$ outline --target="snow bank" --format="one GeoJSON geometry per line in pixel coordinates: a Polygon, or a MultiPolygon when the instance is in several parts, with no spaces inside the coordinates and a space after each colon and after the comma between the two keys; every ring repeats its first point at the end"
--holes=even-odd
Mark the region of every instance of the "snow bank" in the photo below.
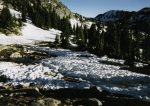
{"type": "Polygon", "coordinates": [[[61,31],[53,29],[48,30],[44,30],[33,25],[28,23],[24,23],[24,25],[22,29],[22,35],[11,35],[7,36],[3,34],[0,34],[0,40],[1,38],[0,44],[8,45],[9,44],[28,44],[35,43],[37,41],[49,41],[54,42],[55,38],[57,34],[60,35],[61,33],[61,31]]]}
{"type": "Polygon", "coordinates": [[[22,34],[25,40],[26,39],[31,40],[35,41],[33,40],[44,41],[52,41],[53,42],[54,41],[57,34],[60,35],[61,33],[61,31],[53,29],[48,30],[44,30],[35,26],[31,24],[25,23],[25,25],[22,30],[22,34]]]}

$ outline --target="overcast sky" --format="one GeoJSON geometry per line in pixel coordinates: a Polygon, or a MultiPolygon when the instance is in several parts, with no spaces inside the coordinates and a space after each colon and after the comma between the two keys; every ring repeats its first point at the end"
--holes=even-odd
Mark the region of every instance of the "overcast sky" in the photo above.
{"type": "Polygon", "coordinates": [[[59,0],[62,1],[70,10],[71,8],[71,11],[75,12],[88,17],[94,17],[99,14],[102,13],[103,13],[109,10],[123,10],[136,11],[142,9],[144,7],[150,7],[150,0],[59,0]]]}

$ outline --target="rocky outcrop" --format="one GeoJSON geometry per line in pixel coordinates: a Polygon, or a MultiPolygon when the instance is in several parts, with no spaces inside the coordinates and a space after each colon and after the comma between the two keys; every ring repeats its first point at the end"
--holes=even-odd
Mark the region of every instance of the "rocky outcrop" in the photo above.
{"type": "Polygon", "coordinates": [[[16,88],[11,86],[7,87],[3,86],[0,86],[0,106],[42,106],[149,106],[150,102],[142,101],[138,99],[124,95],[113,94],[106,91],[98,91],[95,87],[90,89],[64,89],[54,90],[38,89],[37,87],[33,87],[29,86],[28,88],[16,88]]]}
{"type": "Polygon", "coordinates": [[[23,57],[19,52],[15,52],[11,54],[10,57],[12,59],[22,58],[23,57]]]}
{"type": "Polygon", "coordinates": [[[5,45],[1,46],[0,47],[0,61],[7,61],[11,62],[22,63],[26,64],[31,63],[38,62],[38,60],[44,59],[50,57],[50,55],[48,55],[48,53],[42,51],[32,50],[26,50],[28,49],[24,46],[18,45],[9,45],[3,46],[5,45]]]}
{"type": "Polygon", "coordinates": [[[31,103],[31,106],[60,106],[61,105],[61,101],[60,101],[56,99],[50,98],[46,98],[44,99],[40,99],[35,101],[31,103]]]}

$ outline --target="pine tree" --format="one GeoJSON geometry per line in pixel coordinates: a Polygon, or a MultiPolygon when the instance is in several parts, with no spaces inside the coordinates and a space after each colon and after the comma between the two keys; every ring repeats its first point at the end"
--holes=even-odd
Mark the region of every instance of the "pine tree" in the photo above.
{"type": "Polygon", "coordinates": [[[118,43],[117,38],[116,28],[116,24],[112,23],[111,22],[108,26],[107,31],[105,35],[105,44],[106,42],[105,47],[106,45],[105,49],[105,53],[109,56],[115,56],[116,53],[118,55],[116,52],[118,48],[117,47],[118,43]]]}
{"type": "Polygon", "coordinates": [[[101,45],[100,50],[101,48],[100,53],[101,51],[100,55],[103,55],[104,53],[104,43],[105,45],[104,36],[105,34],[104,33],[106,32],[102,31],[102,33],[100,35],[100,41],[101,39],[100,44],[101,42],[100,47],[101,45]]]}
{"type": "Polygon", "coordinates": [[[80,51],[81,49],[84,50],[85,50],[85,39],[83,29],[81,25],[79,28],[78,26],[78,32],[76,33],[78,37],[77,43],[79,47],[80,51]]]}
{"type": "Polygon", "coordinates": [[[131,66],[129,67],[133,67],[134,66],[135,56],[135,42],[133,38],[133,34],[132,31],[129,31],[128,35],[125,35],[128,37],[128,41],[126,42],[127,54],[126,58],[124,59],[126,60],[125,63],[125,64],[131,66]]]}
{"type": "Polygon", "coordinates": [[[69,20],[64,18],[64,19],[61,20],[61,29],[62,33],[60,37],[61,41],[61,46],[64,48],[68,48],[70,44],[69,45],[70,36],[72,33],[72,28],[70,23],[69,20]]]}
{"type": "Polygon", "coordinates": [[[130,48],[132,37],[130,32],[132,31],[129,30],[129,26],[127,25],[121,25],[123,26],[120,30],[120,46],[121,56],[125,59],[129,56],[130,48]]]}
{"type": "Polygon", "coordinates": [[[143,48],[142,46],[143,52],[143,60],[146,61],[149,65],[150,63],[150,46],[149,48],[150,42],[150,35],[147,34],[143,42],[143,48]]]}
{"type": "Polygon", "coordinates": [[[86,48],[87,48],[88,40],[88,30],[86,25],[85,25],[83,30],[84,38],[84,43],[86,48]]]}
{"type": "Polygon", "coordinates": [[[57,23],[57,15],[55,11],[53,10],[51,14],[51,17],[52,27],[56,29],[58,28],[57,23]]]}
{"type": "Polygon", "coordinates": [[[56,35],[55,42],[54,42],[56,49],[60,44],[60,39],[59,35],[56,35]]]}
{"type": "Polygon", "coordinates": [[[27,11],[26,13],[27,9],[26,11],[26,5],[22,7],[22,21],[25,22],[26,22],[26,17],[27,11]]]}
{"type": "Polygon", "coordinates": [[[76,28],[75,32],[76,30],[75,34],[76,38],[76,43],[78,43],[79,37],[79,33],[80,33],[79,29],[79,25],[77,24],[76,28]]]}
{"type": "Polygon", "coordinates": [[[143,36],[142,38],[143,34],[142,36],[141,33],[139,31],[135,30],[133,31],[134,43],[134,55],[136,59],[136,61],[140,61],[141,59],[140,54],[141,56],[140,51],[142,43],[141,45],[141,43],[143,39],[143,36]]]}
{"type": "Polygon", "coordinates": [[[95,48],[95,44],[96,30],[96,25],[94,24],[93,23],[90,29],[89,30],[88,35],[88,39],[89,43],[88,41],[88,46],[89,50],[93,51],[95,48]]]}
{"type": "Polygon", "coordinates": [[[61,46],[64,48],[68,48],[69,46],[69,36],[66,31],[62,33],[60,37],[61,41],[61,46]]]}
{"type": "Polygon", "coordinates": [[[4,7],[6,8],[3,8],[3,10],[1,12],[0,27],[2,28],[6,28],[4,29],[11,28],[13,25],[13,21],[12,16],[8,8],[4,7]]]}

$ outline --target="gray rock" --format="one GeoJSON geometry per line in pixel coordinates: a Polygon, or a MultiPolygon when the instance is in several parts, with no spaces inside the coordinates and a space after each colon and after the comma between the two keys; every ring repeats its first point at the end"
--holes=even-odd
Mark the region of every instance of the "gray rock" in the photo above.
{"type": "Polygon", "coordinates": [[[51,98],[49,98],[45,99],[45,100],[48,105],[46,106],[57,106],[62,103],[61,102],[61,101],[51,98]]]}
{"type": "Polygon", "coordinates": [[[47,99],[43,99],[37,100],[37,101],[32,103],[31,106],[59,106],[61,103],[61,101],[51,98],[45,98],[47,99]]]}
{"type": "Polygon", "coordinates": [[[37,101],[32,103],[31,106],[45,106],[45,101],[43,100],[37,100],[37,101]]]}
{"type": "Polygon", "coordinates": [[[88,99],[90,100],[90,101],[97,104],[97,106],[102,106],[102,102],[95,98],[88,99]]]}
{"type": "Polygon", "coordinates": [[[30,87],[30,83],[22,83],[21,86],[22,84],[23,88],[29,88],[30,87]]]}
{"type": "Polygon", "coordinates": [[[19,52],[15,52],[11,54],[10,57],[12,59],[22,58],[22,56],[19,52]]]}
{"type": "Polygon", "coordinates": [[[102,102],[95,98],[92,98],[88,99],[78,100],[73,103],[73,106],[80,106],[78,105],[85,106],[102,106],[102,102]]]}

